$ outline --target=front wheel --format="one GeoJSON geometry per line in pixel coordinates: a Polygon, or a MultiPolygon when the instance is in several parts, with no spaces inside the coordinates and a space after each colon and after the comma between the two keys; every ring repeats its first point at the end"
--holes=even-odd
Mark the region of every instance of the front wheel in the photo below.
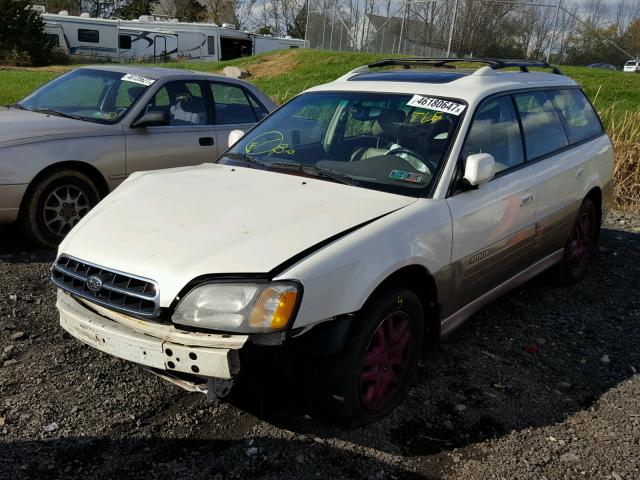
{"type": "Polygon", "coordinates": [[[367,303],[354,323],[341,352],[322,364],[325,375],[315,375],[309,379],[314,384],[310,390],[312,405],[320,409],[339,423],[351,427],[366,425],[386,416],[405,399],[421,354],[424,328],[424,313],[421,302],[414,292],[406,288],[396,287],[382,292],[367,303]]]}
{"type": "Polygon", "coordinates": [[[69,232],[99,201],[99,193],[93,182],[83,173],[71,170],[57,170],[46,175],[33,184],[25,199],[21,211],[20,222],[24,236],[35,245],[46,248],[55,248],[69,232]]]}

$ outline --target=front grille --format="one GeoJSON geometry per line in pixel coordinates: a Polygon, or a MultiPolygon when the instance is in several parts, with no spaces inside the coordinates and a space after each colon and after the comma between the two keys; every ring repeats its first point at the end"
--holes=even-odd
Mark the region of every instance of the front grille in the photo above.
{"type": "Polygon", "coordinates": [[[56,286],[69,293],[111,309],[146,318],[157,317],[159,312],[159,290],[156,283],[151,280],[98,266],[66,255],[61,255],[52,267],[52,281],[56,286]]]}

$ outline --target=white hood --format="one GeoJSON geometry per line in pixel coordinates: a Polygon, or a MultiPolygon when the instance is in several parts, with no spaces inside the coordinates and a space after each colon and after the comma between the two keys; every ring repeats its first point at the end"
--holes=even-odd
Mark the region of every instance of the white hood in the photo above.
{"type": "Polygon", "coordinates": [[[254,169],[213,164],[134,174],[84,218],[62,243],[58,251],[97,265],[152,279],[159,283],[162,307],[168,306],[183,287],[196,277],[209,274],[266,273],[304,250],[348,229],[413,203],[417,199],[322,180],[254,169]]]}

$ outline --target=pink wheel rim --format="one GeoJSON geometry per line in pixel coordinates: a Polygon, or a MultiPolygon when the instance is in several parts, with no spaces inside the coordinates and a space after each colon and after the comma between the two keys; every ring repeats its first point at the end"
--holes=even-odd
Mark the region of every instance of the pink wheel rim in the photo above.
{"type": "Polygon", "coordinates": [[[368,410],[376,411],[385,407],[394,397],[396,393],[406,379],[408,357],[411,349],[412,330],[410,318],[405,312],[397,311],[386,317],[380,324],[374,333],[365,354],[359,381],[361,404],[368,410]]]}
{"type": "Polygon", "coordinates": [[[580,268],[585,264],[588,259],[591,242],[591,220],[589,214],[585,212],[579,219],[577,225],[575,226],[570,245],[570,253],[569,260],[573,268],[580,268]]]}

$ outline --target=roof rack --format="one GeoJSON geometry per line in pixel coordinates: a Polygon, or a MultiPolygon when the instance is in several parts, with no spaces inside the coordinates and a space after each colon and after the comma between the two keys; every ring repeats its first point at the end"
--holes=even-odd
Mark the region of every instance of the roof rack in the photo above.
{"type": "Polygon", "coordinates": [[[517,60],[510,60],[486,58],[439,58],[415,57],[413,58],[398,58],[384,59],[368,65],[369,68],[378,68],[388,66],[402,66],[407,69],[416,66],[427,65],[442,68],[453,69],[457,68],[452,63],[466,62],[483,63],[493,70],[502,69],[512,67],[518,67],[521,72],[529,72],[529,67],[550,68],[554,74],[563,74],[558,68],[543,61],[517,60]]]}

